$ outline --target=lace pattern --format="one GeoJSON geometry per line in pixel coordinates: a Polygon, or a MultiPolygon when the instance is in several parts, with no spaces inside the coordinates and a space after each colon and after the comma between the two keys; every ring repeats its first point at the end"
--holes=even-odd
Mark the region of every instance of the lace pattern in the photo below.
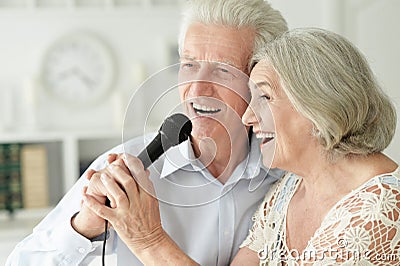
{"type": "Polygon", "coordinates": [[[343,265],[400,265],[400,167],[394,173],[376,176],[344,197],[330,210],[302,253],[295,250],[289,250],[286,244],[286,216],[288,205],[300,182],[301,178],[292,173],[288,173],[266,196],[259,209],[253,217],[254,223],[249,235],[242,245],[258,252],[260,259],[260,265],[302,265],[310,263],[314,265],[335,265],[339,262],[343,265]]]}

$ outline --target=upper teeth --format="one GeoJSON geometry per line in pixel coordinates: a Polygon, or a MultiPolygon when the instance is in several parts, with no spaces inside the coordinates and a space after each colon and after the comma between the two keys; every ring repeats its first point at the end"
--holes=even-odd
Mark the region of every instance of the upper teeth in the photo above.
{"type": "Polygon", "coordinates": [[[208,112],[216,112],[220,110],[220,109],[215,108],[207,106],[201,105],[194,103],[193,104],[193,108],[201,111],[208,112]]]}
{"type": "Polygon", "coordinates": [[[275,133],[257,133],[256,136],[258,138],[262,138],[260,139],[265,138],[273,138],[275,137],[275,133]]]}

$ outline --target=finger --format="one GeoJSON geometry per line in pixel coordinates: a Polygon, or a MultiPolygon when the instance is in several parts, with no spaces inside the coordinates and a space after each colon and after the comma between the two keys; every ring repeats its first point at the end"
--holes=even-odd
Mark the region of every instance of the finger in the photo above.
{"type": "MultiPolygon", "coordinates": [[[[86,186],[84,186],[82,190],[82,196],[86,194],[87,192],[88,187],[86,186]]],[[[82,198],[80,202],[80,207],[82,208],[84,202],[82,198]]]]}
{"type": "MultiPolygon", "coordinates": [[[[108,154],[107,160],[107,164],[115,163],[120,164],[120,165],[125,167],[124,163],[121,158],[123,154],[122,153],[120,154],[110,153],[112,154],[108,154]]],[[[104,169],[97,171],[93,169],[88,169],[86,173],[86,178],[89,180],[91,180],[92,176],[96,173],[100,172],[107,172],[107,168],[104,168],[104,169]]],[[[127,171],[128,173],[128,170],[127,171]]]]}
{"type": "Polygon", "coordinates": [[[101,178],[101,173],[97,172],[94,174],[93,174],[88,186],[86,190],[85,189],[85,194],[90,194],[90,195],[95,197],[98,201],[104,203],[106,200],[106,193],[107,191],[104,185],[101,181],[100,176],[101,178]]]}
{"type": "Polygon", "coordinates": [[[111,205],[113,207],[129,208],[129,200],[127,195],[125,192],[115,180],[107,174],[103,173],[101,176],[101,180],[106,188],[107,190],[107,196],[113,204],[113,201],[115,206],[111,205]]]}
{"type": "Polygon", "coordinates": [[[89,190],[87,188],[84,194],[89,194],[95,198],[96,200],[100,202],[98,198],[100,196],[106,198],[110,201],[110,205],[107,207],[110,207],[115,208],[116,206],[115,199],[110,195],[108,191],[107,186],[103,181],[102,179],[102,175],[105,174],[104,168],[102,171],[96,172],[93,176],[90,186],[91,186],[89,190]],[[93,189],[96,189],[97,193],[94,192],[93,189]]]}
{"type": "Polygon", "coordinates": [[[116,201],[109,193],[105,193],[107,194],[106,196],[109,201],[109,205],[107,205],[107,201],[106,200],[106,204],[105,202],[106,206],[110,207],[114,209],[117,207],[116,201]]]}
{"type": "Polygon", "coordinates": [[[135,180],[131,175],[126,173],[119,165],[111,165],[112,175],[115,180],[121,185],[125,192],[128,197],[130,203],[133,204],[131,203],[137,204],[139,199],[139,192],[137,184],[135,180]]]}
{"type": "Polygon", "coordinates": [[[109,154],[107,158],[107,162],[110,164],[115,161],[118,157],[118,154],[112,153],[110,154],[109,154]]]}
{"type": "Polygon", "coordinates": [[[142,161],[138,158],[127,153],[125,153],[124,155],[123,153],[122,160],[123,160],[125,165],[127,166],[129,170],[132,174],[136,174],[138,170],[139,171],[144,171],[144,167],[142,161]]]}
{"type": "Polygon", "coordinates": [[[97,171],[91,170],[92,171],[91,174],[92,175],[96,173],[110,173],[110,171],[109,167],[111,164],[115,165],[119,165],[124,168],[127,173],[129,173],[129,171],[125,165],[125,164],[121,157],[123,155],[121,154],[109,154],[108,157],[107,165],[106,167],[102,169],[97,171]]]}
{"type": "Polygon", "coordinates": [[[125,164],[128,168],[130,173],[133,177],[138,177],[138,176],[142,177],[143,176],[147,176],[147,175],[142,162],[140,159],[129,154],[124,154],[124,155],[123,159],[125,164]]]}
{"type": "Polygon", "coordinates": [[[139,186],[139,189],[144,191],[151,194],[151,195],[155,195],[155,191],[152,183],[149,178],[150,173],[147,169],[145,170],[142,163],[138,158],[128,154],[125,154],[124,160],[126,165],[129,167],[131,174],[135,179],[139,186]]]}
{"type": "Polygon", "coordinates": [[[122,154],[120,154],[118,158],[119,159],[117,159],[111,164],[116,165],[117,165],[121,167],[127,174],[130,174],[130,172],[124,161],[122,156],[124,155],[122,154]]]}
{"type": "Polygon", "coordinates": [[[113,210],[110,208],[104,205],[99,203],[94,197],[88,194],[85,194],[83,197],[84,205],[92,211],[97,215],[102,218],[110,221],[110,224],[114,219],[113,210]]]}
{"type": "Polygon", "coordinates": [[[86,173],[86,178],[89,180],[92,178],[93,174],[97,173],[96,172],[96,171],[92,169],[88,169],[86,173]]]}

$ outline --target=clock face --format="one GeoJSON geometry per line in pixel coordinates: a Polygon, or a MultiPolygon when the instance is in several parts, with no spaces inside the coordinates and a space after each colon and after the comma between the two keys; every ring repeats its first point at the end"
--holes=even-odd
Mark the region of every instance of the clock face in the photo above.
{"type": "Polygon", "coordinates": [[[65,36],[56,41],[48,50],[43,59],[41,77],[44,88],[52,95],[66,103],[85,106],[85,105],[96,102],[110,90],[114,76],[114,69],[112,57],[107,47],[101,41],[91,34],[79,32],[65,36]]]}

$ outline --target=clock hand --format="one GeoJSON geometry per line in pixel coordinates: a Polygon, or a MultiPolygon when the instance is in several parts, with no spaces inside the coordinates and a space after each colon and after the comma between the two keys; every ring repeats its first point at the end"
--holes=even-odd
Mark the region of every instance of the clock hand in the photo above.
{"type": "Polygon", "coordinates": [[[95,83],[91,78],[78,68],[76,68],[76,75],[79,76],[80,80],[90,89],[93,90],[93,87],[95,83]]]}
{"type": "Polygon", "coordinates": [[[94,85],[95,85],[95,81],[93,80],[76,66],[74,66],[65,70],[58,74],[58,76],[60,80],[64,80],[69,79],[69,80],[78,79],[89,91],[93,91],[94,85]]]}
{"type": "Polygon", "coordinates": [[[75,68],[68,68],[68,69],[63,71],[58,74],[59,79],[62,80],[69,78],[72,74],[72,77],[76,71],[75,72],[75,68]]]}

